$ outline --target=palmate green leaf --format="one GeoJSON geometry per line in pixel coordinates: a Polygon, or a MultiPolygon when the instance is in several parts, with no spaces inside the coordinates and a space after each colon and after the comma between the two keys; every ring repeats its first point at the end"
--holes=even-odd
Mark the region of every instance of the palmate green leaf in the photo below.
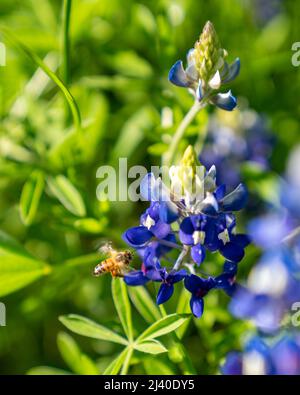
{"type": "Polygon", "coordinates": [[[105,327],[98,324],[93,321],[86,318],[78,315],[71,314],[66,316],[60,316],[59,319],[61,323],[73,332],[78,334],[84,336],[96,339],[108,341],[115,343],[126,345],[128,344],[127,340],[105,327]]]}
{"type": "Polygon", "coordinates": [[[112,282],[112,293],[114,304],[125,333],[130,342],[133,338],[132,320],[131,313],[131,308],[128,296],[126,284],[124,283],[123,279],[119,278],[114,278],[112,282]]]}
{"type": "Polygon", "coordinates": [[[152,354],[158,354],[163,353],[168,351],[162,343],[156,340],[148,340],[146,341],[142,341],[142,342],[135,345],[134,348],[134,349],[145,353],[152,354]]]}
{"type": "Polygon", "coordinates": [[[41,277],[50,273],[52,268],[45,263],[45,262],[38,260],[33,257],[21,246],[12,238],[0,230],[0,296],[4,296],[24,287],[35,281],[41,277]]]}
{"type": "Polygon", "coordinates": [[[117,375],[120,371],[126,360],[130,359],[132,353],[132,349],[131,347],[127,347],[115,358],[105,370],[103,373],[103,375],[117,375]]]}
{"type": "Polygon", "coordinates": [[[74,373],[78,374],[89,375],[95,375],[100,374],[96,366],[90,358],[81,352],[81,351],[74,339],[66,333],[62,332],[58,334],[57,342],[58,348],[60,352],[62,357],[66,363],[74,373]]]}
{"type": "Polygon", "coordinates": [[[30,225],[33,221],[37,212],[41,196],[43,192],[45,183],[45,177],[43,172],[39,171],[34,171],[30,176],[29,180],[24,184],[21,195],[20,202],[20,212],[22,221],[26,225],[30,225]]]}
{"type": "Polygon", "coordinates": [[[155,322],[161,318],[161,315],[158,308],[152,299],[145,287],[139,286],[134,287],[130,287],[128,290],[130,298],[133,304],[138,311],[145,320],[146,322],[151,323],[155,322]]]}
{"type": "Polygon", "coordinates": [[[146,340],[151,340],[158,337],[162,336],[176,330],[179,327],[188,319],[189,315],[185,314],[175,314],[177,313],[166,316],[153,324],[149,327],[139,336],[138,341],[139,342],[146,340]]]}
{"type": "Polygon", "coordinates": [[[73,214],[80,217],[84,217],[86,214],[86,210],[84,202],[79,192],[70,181],[64,175],[59,175],[55,177],[51,176],[47,178],[47,182],[50,190],[53,194],[61,203],[65,208],[73,214]]]}

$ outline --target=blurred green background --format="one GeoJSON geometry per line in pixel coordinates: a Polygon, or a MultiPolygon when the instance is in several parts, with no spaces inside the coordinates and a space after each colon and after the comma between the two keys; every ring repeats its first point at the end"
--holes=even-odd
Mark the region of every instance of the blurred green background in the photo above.
{"type": "MultiPolygon", "coordinates": [[[[57,319],[60,314],[75,313],[87,316],[118,331],[120,326],[112,301],[109,276],[97,280],[91,276],[92,269],[99,260],[98,247],[104,240],[111,240],[119,248],[124,246],[120,236],[126,228],[136,224],[147,204],[124,202],[99,202],[96,197],[96,169],[103,164],[116,164],[119,157],[127,157],[129,164],[157,165],[175,127],[192,104],[192,98],[186,91],[171,86],[167,78],[170,67],[178,59],[183,59],[198,37],[206,20],[213,21],[223,46],[229,53],[229,59],[240,57],[242,66],[240,75],[232,86],[234,93],[245,103],[258,112],[266,115],[276,138],[276,143],[271,160],[273,170],[256,182],[249,180],[250,187],[260,196],[260,188],[265,189],[273,172],[282,173],[289,150],[299,142],[300,103],[298,99],[299,91],[300,69],[291,65],[292,43],[300,40],[300,5],[297,1],[245,0],[151,0],[147,1],[95,0],[73,0],[70,33],[70,64],[69,87],[79,106],[82,118],[83,135],[74,129],[70,112],[63,96],[56,86],[20,49],[0,34],[0,40],[7,46],[7,65],[0,68],[0,299],[7,306],[7,327],[0,327],[0,374],[23,374],[35,366],[46,365],[69,370],[57,347],[57,334],[64,329],[57,319]],[[165,106],[174,109],[174,125],[167,129],[161,126],[161,111],[165,106]],[[25,206],[34,190],[36,202],[41,194],[38,207],[25,206]]],[[[9,28],[15,37],[40,56],[49,67],[63,77],[62,66],[62,0],[0,0],[0,26],[9,28]]],[[[226,308],[228,297],[214,292],[206,301],[206,310],[203,318],[189,325],[183,340],[198,373],[214,374],[228,351],[238,347],[249,324],[233,319],[226,308]]],[[[101,373],[119,349],[117,345],[75,337],[81,349],[93,359],[101,373]]],[[[160,358],[164,366],[155,366],[155,357],[136,355],[131,373],[160,373],[164,367],[166,373],[180,373],[175,354],[160,358]]],[[[192,144],[206,124],[209,110],[198,116],[197,125],[187,135],[192,144]]],[[[250,247],[239,274],[239,280],[244,279],[258,252],[250,247]]],[[[134,322],[137,329],[147,327],[138,312],[134,310],[134,322]]],[[[165,306],[170,313],[176,310],[177,297],[165,306]]],[[[217,259],[212,265],[212,271],[222,263],[217,259]]],[[[267,188],[261,198],[273,192],[267,188]]]]}

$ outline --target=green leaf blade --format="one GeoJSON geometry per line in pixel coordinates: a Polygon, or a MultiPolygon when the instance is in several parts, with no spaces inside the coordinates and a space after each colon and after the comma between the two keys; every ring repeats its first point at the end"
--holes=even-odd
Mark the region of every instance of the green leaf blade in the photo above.
{"type": "Polygon", "coordinates": [[[50,190],[53,194],[61,203],[65,208],[73,214],[79,217],[84,217],[86,214],[86,210],[84,202],[79,192],[75,187],[64,175],[59,175],[55,177],[48,177],[47,181],[49,186],[50,190]]]}
{"type": "Polygon", "coordinates": [[[126,284],[124,283],[123,279],[119,278],[114,278],[112,282],[112,292],[114,304],[121,322],[122,326],[127,337],[129,341],[133,341],[133,330],[132,325],[131,308],[128,296],[126,284]]]}
{"type": "Polygon", "coordinates": [[[26,286],[51,272],[51,267],[44,262],[33,257],[11,237],[3,232],[0,232],[0,296],[5,296],[26,286]]]}
{"type": "Polygon", "coordinates": [[[36,215],[41,197],[43,192],[45,183],[45,179],[44,174],[40,171],[34,171],[31,175],[28,181],[25,183],[21,193],[20,202],[20,212],[22,221],[26,226],[31,225],[36,215]]]}
{"type": "Polygon", "coordinates": [[[78,374],[87,375],[97,375],[99,374],[98,370],[96,366],[93,362],[87,355],[83,354],[75,341],[71,336],[63,332],[59,332],[57,339],[57,345],[62,357],[66,363],[74,373],[78,374]]]}
{"type": "Polygon", "coordinates": [[[70,330],[75,333],[84,336],[96,339],[108,341],[124,345],[126,345],[129,343],[124,338],[105,327],[98,324],[93,321],[78,315],[72,314],[65,316],[60,316],[59,319],[62,324],[70,330]]]}
{"type": "Polygon", "coordinates": [[[143,340],[151,340],[158,337],[162,336],[176,330],[178,328],[188,319],[189,315],[180,314],[180,315],[175,313],[167,316],[161,319],[153,324],[149,327],[139,336],[138,341],[140,342],[143,340]]]}
{"type": "Polygon", "coordinates": [[[132,349],[129,347],[127,347],[113,360],[103,373],[103,375],[117,375],[120,371],[127,358],[131,356],[132,352],[132,349]]]}
{"type": "Polygon", "coordinates": [[[152,299],[145,287],[139,286],[129,287],[129,295],[132,302],[135,307],[147,323],[151,323],[155,322],[161,318],[161,315],[158,308],[152,299]]]}
{"type": "Polygon", "coordinates": [[[134,348],[138,351],[145,353],[152,354],[157,355],[155,354],[160,354],[168,351],[162,343],[156,340],[149,340],[147,341],[143,341],[135,345],[134,348]]]}

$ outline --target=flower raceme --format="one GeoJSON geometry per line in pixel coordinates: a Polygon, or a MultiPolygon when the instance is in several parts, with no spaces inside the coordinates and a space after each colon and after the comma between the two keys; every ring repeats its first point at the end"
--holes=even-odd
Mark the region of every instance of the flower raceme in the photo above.
{"type": "Polygon", "coordinates": [[[249,244],[248,236],[241,234],[236,234],[236,220],[233,212],[241,209],[246,202],[247,194],[246,188],[241,184],[232,192],[226,196],[226,185],[216,186],[216,169],[213,167],[207,171],[199,162],[193,149],[190,145],[185,152],[179,166],[170,168],[170,185],[168,186],[159,178],[155,178],[153,174],[148,174],[143,180],[140,187],[142,196],[150,202],[150,206],[140,218],[140,225],[128,229],[123,235],[123,239],[132,247],[136,249],[143,262],[141,269],[128,273],[125,277],[125,282],[129,285],[142,285],[149,281],[155,281],[161,284],[157,298],[157,304],[165,303],[172,295],[174,291],[174,284],[184,279],[184,285],[191,293],[191,310],[196,317],[201,317],[203,310],[203,298],[211,289],[220,288],[229,294],[233,292],[238,263],[243,259],[245,247],[249,244]],[[218,251],[226,260],[224,265],[223,272],[219,277],[203,279],[196,274],[196,268],[202,264],[206,256],[207,251],[213,253],[218,251]],[[167,255],[173,250],[179,250],[179,256],[172,265],[164,266],[163,262],[167,262],[167,255]],[[192,275],[183,268],[184,264],[191,269],[192,275]]]}
{"type": "Polygon", "coordinates": [[[183,68],[183,63],[180,59],[171,67],[169,74],[169,81],[177,86],[188,88],[197,101],[205,103],[208,102],[224,110],[231,111],[235,108],[237,103],[236,99],[232,94],[230,90],[224,94],[217,91],[224,85],[229,83],[235,79],[239,73],[240,67],[240,60],[237,58],[230,66],[225,60],[227,55],[227,51],[221,47],[216,31],[212,23],[209,20],[205,25],[199,39],[195,44],[194,48],[189,50],[187,56],[187,67],[183,68]]]}

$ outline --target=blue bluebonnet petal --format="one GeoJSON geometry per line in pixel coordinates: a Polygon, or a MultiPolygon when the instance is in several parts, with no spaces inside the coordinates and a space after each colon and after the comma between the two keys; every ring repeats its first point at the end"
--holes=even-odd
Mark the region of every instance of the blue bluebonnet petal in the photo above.
{"type": "Polygon", "coordinates": [[[196,93],[196,97],[198,101],[201,101],[203,97],[202,83],[200,79],[199,82],[197,86],[196,93]]]}
{"type": "Polygon", "coordinates": [[[222,78],[222,83],[228,83],[234,80],[238,75],[240,71],[240,60],[239,58],[235,58],[237,59],[230,65],[226,74],[224,78],[222,78]]]}
{"type": "Polygon", "coordinates": [[[226,186],[225,184],[221,184],[223,185],[218,186],[215,192],[214,193],[215,196],[217,200],[218,201],[224,198],[226,191],[226,186]]]}
{"type": "Polygon", "coordinates": [[[187,275],[187,274],[186,270],[182,269],[174,273],[170,273],[168,277],[168,281],[169,281],[173,284],[178,282],[184,279],[187,275]],[[170,281],[169,279],[170,277],[170,281]]]}
{"type": "Polygon", "coordinates": [[[151,227],[151,231],[158,239],[162,239],[164,238],[170,233],[171,229],[170,225],[165,223],[160,220],[156,222],[156,224],[151,227]]]}
{"type": "Polygon", "coordinates": [[[190,218],[188,217],[184,219],[180,225],[179,237],[181,242],[184,244],[189,245],[193,245],[194,243],[193,237],[192,236],[194,231],[194,227],[190,218]]]}
{"type": "Polygon", "coordinates": [[[190,275],[185,277],[184,282],[185,288],[193,294],[193,293],[197,292],[198,289],[204,289],[206,285],[204,280],[197,276],[193,274],[190,275]]]}
{"type": "Polygon", "coordinates": [[[141,195],[145,200],[157,202],[160,201],[170,201],[170,196],[168,188],[164,185],[161,179],[159,178],[156,179],[153,173],[148,173],[142,180],[140,184],[140,193],[141,195]]]}
{"type": "Polygon", "coordinates": [[[162,283],[159,289],[156,301],[157,304],[159,305],[164,303],[170,299],[174,291],[174,287],[171,283],[171,285],[163,283],[162,283]]]}
{"type": "Polygon", "coordinates": [[[248,197],[248,193],[247,189],[244,184],[239,184],[236,189],[231,192],[231,193],[227,195],[219,202],[222,210],[225,211],[237,211],[241,209],[245,206],[248,197]]]}
{"type": "Polygon", "coordinates": [[[138,227],[133,227],[128,229],[122,236],[123,240],[128,244],[133,247],[137,247],[142,246],[148,241],[150,240],[153,235],[146,227],[142,226],[136,226],[138,227]]]}
{"type": "Polygon", "coordinates": [[[160,205],[159,215],[161,220],[166,223],[169,224],[170,224],[177,220],[178,218],[178,211],[177,207],[174,203],[170,201],[171,202],[161,202],[160,205]]]}
{"type": "Polygon", "coordinates": [[[203,214],[211,216],[215,216],[217,214],[218,208],[218,203],[215,197],[212,193],[209,193],[199,206],[199,208],[203,214]]]}
{"type": "Polygon", "coordinates": [[[236,107],[237,103],[237,102],[236,98],[232,95],[231,91],[226,92],[228,93],[220,93],[216,95],[211,98],[211,102],[220,108],[227,111],[231,111],[236,107]]]}
{"type": "Polygon", "coordinates": [[[223,266],[223,271],[224,273],[228,273],[234,275],[237,273],[238,267],[237,263],[236,262],[226,261],[225,262],[223,266]]]}
{"type": "Polygon", "coordinates": [[[220,252],[224,257],[230,261],[237,262],[241,261],[244,256],[244,249],[240,246],[239,245],[232,242],[229,242],[222,246],[221,246],[219,250],[220,252]]]}
{"type": "Polygon", "coordinates": [[[215,287],[221,289],[223,289],[229,296],[233,296],[236,290],[235,277],[235,275],[231,273],[224,273],[215,278],[215,287]]]}
{"type": "Polygon", "coordinates": [[[140,184],[140,193],[141,195],[145,200],[152,201],[156,200],[155,189],[156,181],[155,177],[153,173],[148,173],[142,180],[140,184]]]}
{"type": "Polygon", "coordinates": [[[147,269],[146,274],[147,278],[148,278],[152,281],[159,282],[163,281],[162,280],[160,272],[160,270],[155,269],[157,268],[153,268],[151,269],[147,269]]]}
{"type": "Polygon", "coordinates": [[[191,299],[190,300],[190,307],[192,312],[195,317],[199,318],[202,316],[204,308],[204,303],[203,298],[200,298],[196,296],[192,295],[191,299]]]}
{"type": "Polygon", "coordinates": [[[206,224],[206,225],[204,229],[206,235],[205,238],[204,244],[206,248],[212,252],[217,251],[220,245],[220,241],[218,238],[218,233],[216,227],[216,225],[214,219],[209,219],[206,224]]]}
{"type": "Polygon", "coordinates": [[[199,265],[204,261],[206,253],[205,254],[205,249],[201,244],[197,244],[191,248],[191,256],[195,263],[199,265]]]}
{"type": "Polygon", "coordinates": [[[142,271],[134,271],[125,275],[124,278],[125,283],[130,286],[138,286],[143,285],[149,281],[149,280],[142,271]]]}
{"type": "Polygon", "coordinates": [[[249,236],[245,234],[238,234],[233,236],[232,235],[231,239],[233,242],[237,244],[243,248],[247,247],[250,244],[251,240],[249,236]]]}
{"type": "Polygon", "coordinates": [[[181,60],[178,60],[171,68],[169,72],[169,81],[175,85],[181,87],[188,87],[189,85],[189,81],[187,77],[186,73],[183,67],[183,64],[181,60]]]}

